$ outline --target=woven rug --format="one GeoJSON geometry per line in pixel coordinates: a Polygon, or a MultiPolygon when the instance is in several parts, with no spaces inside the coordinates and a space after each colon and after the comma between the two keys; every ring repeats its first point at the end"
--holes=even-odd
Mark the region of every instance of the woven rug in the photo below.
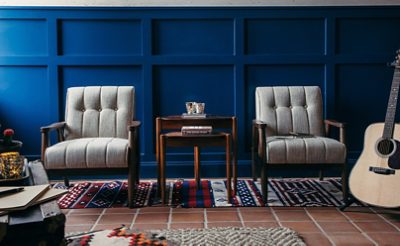
{"type": "Polygon", "coordinates": [[[272,246],[281,245],[304,246],[306,245],[296,232],[288,228],[281,227],[273,228],[222,227],[219,228],[199,229],[185,229],[167,230],[144,232],[133,232],[125,228],[119,228],[112,230],[106,230],[77,236],[67,237],[67,245],[71,246],[76,245],[86,246],[87,245],[99,246],[108,245],[115,245],[119,246],[128,245],[202,245],[212,246],[229,245],[235,246],[238,245],[251,245],[255,246],[268,245],[272,246]]]}
{"type": "MultiPolygon", "coordinates": [[[[201,189],[195,189],[195,180],[181,180],[167,183],[168,196],[168,205],[175,207],[220,207],[235,206],[235,207],[246,206],[250,207],[259,206],[340,206],[342,197],[340,178],[327,178],[322,181],[315,179],[305,178],[292,179],[269,179],[269,192],[267,205],[262,201],[260,181],[255,182],[251,180],[238,180],[237,194],[231,201],[227,201],[227,194],[225,181],[221,180],[202,180],[201,189]]],[[[58,203],[61,208],[71,208],[75,209],[88,208],[98,208],[121,207],[127,206],[127,181],[114,181],[106,182],[102,181],[100,182],[82,182],[73,184],[69,188],[69,192],[58,200],[58,203]]],[[[160,200],[157,196],[157,182],[141,182],[138,188],[134,203],[136,207],[151,206],[160,204],[160,200]]],[[[67,188],[62,184],[55,184],[54,188],[67,188]]]]}

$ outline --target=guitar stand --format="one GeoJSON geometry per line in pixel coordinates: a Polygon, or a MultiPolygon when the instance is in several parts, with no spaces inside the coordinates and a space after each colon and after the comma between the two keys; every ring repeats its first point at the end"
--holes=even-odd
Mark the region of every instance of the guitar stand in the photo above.
{"type": "Polygon", "coordinates": [[[349,196],[346,200],[343,205],[339,206],[340,211],[343,211],[348,207],[357,201],[357,199],[351,195],[349,195],[349,196]]]}

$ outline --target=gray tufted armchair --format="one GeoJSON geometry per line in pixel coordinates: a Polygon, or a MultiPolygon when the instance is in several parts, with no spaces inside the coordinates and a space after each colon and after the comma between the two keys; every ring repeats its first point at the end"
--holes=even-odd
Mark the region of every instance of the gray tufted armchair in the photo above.
{"type": "MultiPolygon", "coordinates": [[[[135,91],[133,86],[91,86],[89,87],[73,87],[68,89],[66,98],[65,121],[46,126],[41,128],[42,142],[41,155],[46,169],[61,172],[66,178],[68,173],[96,169],[109,172],[109,168],[118,169],[128,169],[128,204],[131,208],[136,185],[139,181],[139,171],[140,163],[139,144],[138,140],[140,121],[133,121],[135,113],[135,91]],[[49,134],[50,130],[57,130],[58,142],[50,147],[49,134]]],[[[68,184],[68,177],[65,182],[68,184]]]]}
{"type": "Polygon", "coordinates": [[[346,150],[344,124],[336,121],[328,120],[323,121],[323,115],[322,98],[320,88],[316,86],[308,86],[304,87],[298,86],[289,87],[285,86],[277,87],[257,87],[255,93],[255,98],[256,118],[253,122],[252,161],[253,180],[257,180],[257,167],[261,166],[261,181],[263,198],[266,203],[268,199],[268,172],[270,168],[277,167],[299,167],[303,168],[314,167],[318,167],[320,171],[320,177],[322,180],[322,170],[328,166],[337,166],[342,168],[342,186],[344,199],[347,199],[346,150]],[[330,126],[339,127],[340,141],[327,137],[329,136],[330,126]]]}

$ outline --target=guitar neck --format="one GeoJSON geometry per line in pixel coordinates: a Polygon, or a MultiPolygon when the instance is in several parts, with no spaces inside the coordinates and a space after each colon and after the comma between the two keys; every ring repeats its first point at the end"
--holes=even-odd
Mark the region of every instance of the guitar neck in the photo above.
{"type": "Polygon", "coordinates": [[[399,92],[400,78],[400,70],[398,66],[395,66],[395,69],[392,82],[391,90],[389,98],[387,110],[385,120],[385,122],[383,134],[383,138],[388,139],[393,137],[394,124],[397,105],[397,101],[399,92]]]}

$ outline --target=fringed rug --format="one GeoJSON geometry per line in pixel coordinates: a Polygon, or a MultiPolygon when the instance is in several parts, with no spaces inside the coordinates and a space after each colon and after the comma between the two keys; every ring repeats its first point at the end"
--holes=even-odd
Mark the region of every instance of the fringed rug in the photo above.
{"type": "Polygon", "coordinates": [[[84,246],[88,245],[99,246],[114,245],[118,246],[131,245],[197,245],[218,246],[222,245],[233,246],[239,245],[268,246],[284,245],[299,246],[305,246],[304,241],[298,236],[296,232],[288,228],[281,227],[273,228],[258,228],[236,227],[219,227],[221,228],[185,229],[167,230],[144,232],[133,232],[125,228],[119,228],[112,230],[106,230],[67,238],[67,245],[71,246],[78,245],[84,246]]]}
{"type": "Polygon", "coordinates": [[[234,246],[239,245],[266,246],[286,245],[297,246],[304,246],[306,245],[296,232],[288,228],[283,227],[269,228],[227,227],[220,227],[218,228],[190,229],[160,230],[162,231],[153,231],[157,238],[164,238],[170,241],[172,245],[204,245],[211,246],[230,245],[234,246]]]}
{"type": "MultiPolygon", "coordinates": [[[[208,207],[246,206],[250,207],[259,206],[340,206],[342,198],[340,178],[327,178],[323,181],[316,179],[292,179],[269,179],[269,192],[267,205],[264,203],[261,196],[261,187],[259,181],[255,182],[251,180],[238,180],[237,194],[231,201],[227,201],[227,194],[225,181],[221,180],[202,180],[200,189],[196,190],[194,180],[181,180],[167,183],[168,205],[176,207],[208,207]]],[[[69,189],[69,193],[59,199],[58,203],[61,208],[71,208],[75,209],[86,208],[98,208],[121,207],[127,206],[127,181],[117,181],[103,182],[82,182],[73,184],[69,189]]],[[[157,182],[141,182],[138,188],[134,203],[136,207],[151,206],[160,204],[160,200],[157,194],[157,182]]],[[[63,188],[63,184],[55,184],[54,187],[59,188],[63,188]]]]}

